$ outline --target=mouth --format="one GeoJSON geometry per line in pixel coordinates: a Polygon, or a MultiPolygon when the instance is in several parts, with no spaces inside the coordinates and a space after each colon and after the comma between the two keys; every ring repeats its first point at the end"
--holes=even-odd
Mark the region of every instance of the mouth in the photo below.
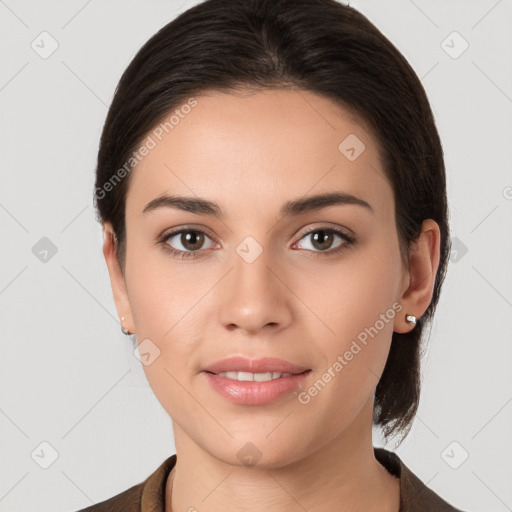
{"type": "Polygon", "coordinates": [[[229,402],[239,405],[267,405],[296,392],[298,388],[304,387],[308,376],[312,373],[312,369],[283,360],[272,358],[253,360],[239,356],[234,356],[216,362],[202,369],[201,373],[209,387],[229,402]]]}

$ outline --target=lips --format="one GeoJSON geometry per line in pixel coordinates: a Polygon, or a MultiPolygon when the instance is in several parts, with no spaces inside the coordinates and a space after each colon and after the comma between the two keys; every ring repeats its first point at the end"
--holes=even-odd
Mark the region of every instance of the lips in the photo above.
{"type": "Polygon", "coordinates": [[[204,367],[201,373],[209,387],[230,402],[239,405],[248,405],[253,406],[268,405],[295,392],[303,386],[311,373],[309,368],[280,359],[267,357],[260,359],[252,359],[242,356],[233,356],[215,362],[204,367]]]}
{"type": "Polygon", "coordinates": [[[304,366],[299,365],[280,359],[267,357],[259,359],[251,359],[241,356],[232,356],[215,362],[204,367],[203,371],[215,374],[227,372],[269,373],[267,372],[278,373],[283,373],[295,375],[303,373],[310,369],[304,366]]]}

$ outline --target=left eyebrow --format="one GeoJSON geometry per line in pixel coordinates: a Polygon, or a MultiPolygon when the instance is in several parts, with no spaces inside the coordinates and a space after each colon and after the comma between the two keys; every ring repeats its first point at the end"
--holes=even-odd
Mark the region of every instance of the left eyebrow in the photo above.
{"type": "MultiPolygon", "coordinates": [[[[286,202],[282,207],[280,211],[280,217],[287,217],[300,215],[311,211],[315,211],[333,205],[354,205],[362,207],[373,213],[375,212],[368,202],[352,194],[343,192],[333,192],[309,196],[286,202]]],[[[197,214],[211,216],[223,219],[224,215],[220,207],[215,203],[208,200],[196,197],[175,196],[163,195],[154,199],[147,204],[143,210],[143,214],[164,207],[177,209],[197,214]]]]}
{"type": "Polygon", "coordinates": [[[352,194],[343,192],[333,192],[331,193],[319,194],[302,198],[288,202],[281,208],[280,215],[283,217],[298,215],[311,211],[315,211],[333,205],[357,205],[369,210],[370,212],[374,213],[373,209],[368,202],[352,194]]]}

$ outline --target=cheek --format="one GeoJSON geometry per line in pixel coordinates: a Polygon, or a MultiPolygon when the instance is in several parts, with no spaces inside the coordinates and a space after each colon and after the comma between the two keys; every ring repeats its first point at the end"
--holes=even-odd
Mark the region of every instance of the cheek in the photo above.
{"type": "Polygon", "coordinates": [[[147,258],[139,263],[133,260],[132,278],[129,291],[132,311],[136,328],[137,340],[140,346],[141,359],[144,363],[144,342],[150,353],[156,354],[149,364],[143,364],[143,369],[149,384],[163,408],[173,416],[179,417],[184,404],[190,404],[190,396],[186,391],[189,387],[189,380],[193,370],[191,362],[197,350],[198,339],[196,317],[197,312],[194,305],[206,289],[201,293],[201,283],[196,284],[177,276],[165,273],[169,268],[159,262],[147,258]]]}
{"type": "MultiPolygon", "coordinates": [[[[385,314],[397,301],[401,275],[401,263],[398,250],[389,243],[385,250],[380,249],[384,241],[375,240],[363,248],[347,253],[337,263],[330,265],[310,264],[309,270],[305,267],[295,276],[293,290],[312,311],[307,314],[309,324],[314,321],[326,340],[338,339],[343,343],[376,323],[381,314],[385,314]]],[[[392,331],[392,322],[386,322],[384,328],[379,321],[379,328],[387,334],[392,331]]],[[[396,311],[392,308],[387,316],[393,315],[396,311]]]]}
{"type": "Polygon", "coordinates": [[[163,398],[160,390],[175,386],[170,374],[175,375],[176,369],[169,363],[186,360],[183,352],[187,347],[182,343],[178,343],[178,339],[187,341],[187,336],[178,335],[186,324],[186,311],[183,307],[190,302],[185,298],[190,289],[185,287],[170,274],[166,272],[163,257],[154,254],[160,251],[154,248],[148,250],[134,245],[129,248],[126,269],[126,281],[131,310],[133,317],[136,336],[144,372],[157,397],[163,398]],[[143,353],[150,353],[148,362],[143,353]]]}
{"type": "Polygon", "coordinates": [[[190,280],[190,273],[183,272],[175,262],[170,255],[166,256],[164,248],[158,247],[131,247],[127,264],[127,282],[129,298],[137,334],[141,336],[164,340],[171,337],[177,323],[181,329],[186,322],[186,316],[201,291],[201,279],[190,280]],[[188,278],[184,279],[184,274],[188,274],[188,278]]]}
{"type": "MultiPolygon", "coordinates": [[[[310,328],[311,338],[316,340],[318,352],[322,354],[321,372],[329,370],[337,376],[331,379],[334,384],[332,388],[333,393],[342,396],[344,404],[359,399],[375,387],[384,367],[392,338],[394,319],[403,307],[397,301],[401,267],[399,252],[390,245],[384,250],[379,249],[385,241],[376,241],[372,245],[345,258],[342,263],[335,266],[316,266],[314,276],[304,272],[298,282],[300,286],[294,289],[313,313],[305,310],[310,328]]],[[[325,375],[326,380],[330,379],[329,375],[325,375]]]]}

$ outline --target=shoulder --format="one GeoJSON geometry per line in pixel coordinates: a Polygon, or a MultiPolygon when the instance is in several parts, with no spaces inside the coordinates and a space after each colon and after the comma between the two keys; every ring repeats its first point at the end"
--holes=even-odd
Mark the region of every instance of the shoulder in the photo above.
{"type": "Polygon", "coordinates": [[[144,485],[144,481],[108,499],[75,512],[140,512],[141,508],[141,497],[144,485]]]}
{"type": "Polygon", "coordinates": [[[158,468],[143,481],[116,495],[86,508],[75,511],[78,512],[141,512],[141,510],[151,509],[156,512],[164,510],[165,485],[167,477],[174,466],[176,462],[176,453],[163,461],[158,468]]]}
{"type": "Polygon", "coordinates": [[[405,465],[397,454],[386,450],[382,448],[374,448],[374,452],[377,459],[388,471],[400,480],[400,508],[399,512],[464,512],[454,507],[429,488],[405,465]]]}

